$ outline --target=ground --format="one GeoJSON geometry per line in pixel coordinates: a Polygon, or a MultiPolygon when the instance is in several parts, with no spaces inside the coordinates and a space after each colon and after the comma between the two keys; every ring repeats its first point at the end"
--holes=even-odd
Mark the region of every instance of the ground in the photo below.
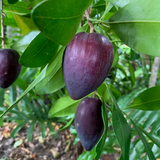
{"type": "MultiPolygon", "coordinates": [[[[76,160],[79,156],[84,150],[80,142],[79,142],[75,145],[73,145],[74,138],[73,137],[68,130],[59,133],[57,138],[54,138],[56,137],[50,135],[50,133],[48,129],[46,131],[46,138],[42,140],[39,130],[38,126],[36,127],[34,132],[32,141],[30,142],[27,141],[27,130],[28,126],[26,126],[18,132],[18,133],[15,138],[11,138],[10,136],[12,131],[16,126],[16,124],[14,123],[4,123],[4,127],[0,127],[0,160],[55,160],[53,159],[60,160],[76,160]],[[15,147],[15,142],[21,142],[16,146],[15,147]]],[[[117,158],[112,154],[107,154],[109,155],[105,155],[101,156],[100,160],[116,160],[117,158]]],[[[58,125],[54,124],[56,129],[57,126],[58,128],[58,125]]]]}

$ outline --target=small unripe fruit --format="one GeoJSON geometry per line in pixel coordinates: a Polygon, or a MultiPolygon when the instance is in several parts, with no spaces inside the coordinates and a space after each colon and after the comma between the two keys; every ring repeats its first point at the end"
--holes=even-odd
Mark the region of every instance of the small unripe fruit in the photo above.
{"type": "Polygon", "coordinates": [[[104,127],[103,118],[102,120],[101,106],[102,104],[100,100],[96,98],[84,98],[79,104],[76,110],[75,117],[75,126],[78,135],[82,144],[87,151],[90,151],[97,143],[101,137],[103,133],[104,127]]]}
{"type": "Polygon", "coordinates": [[[105,79],[107,76],[111,68],[113,60],[113,48],[112,44],[109,40],[109,39],[102,35],[97,33],[90,33],[90,34],[83,32],[81,32],[76,35],[66,48],[64,55],[63,62],[63,74],[66,87],[70,97],[75,100],[79,99],[84,97],[98,88],[105,79]]]}
{"type": "Polygon", "coordinates": [[[2,88],[6,88],[10,86],[17,78],[19,74],[21,69],[21,65],[19,63],[19,57],[20,57],[17,51],[10,49],[0,49],[0,87],[2,88]]]}

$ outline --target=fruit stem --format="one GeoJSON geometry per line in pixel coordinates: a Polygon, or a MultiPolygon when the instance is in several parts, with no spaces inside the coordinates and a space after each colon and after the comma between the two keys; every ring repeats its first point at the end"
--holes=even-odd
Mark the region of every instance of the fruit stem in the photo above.
{"type": "Polygon", "coordinates": [[[4,50],[5,46],[5,41],[4,28],[4,23],[3,10],[3,0],[1,0],[1,31],[2,43],[2,47],[4,50]]]}
{"type": "Polygon", "coordinates": [[[90,27],[90,33],[93,33],[95,29],[94,30],[94,25],[93,24],[89,19],[89,13],[87,9],[86,8],[85,15],[85,16],[90,27]]]}
{"type": "Polygon", "coordinates": [[[96,97],[96,93],[94,91],[92,97],[95,98],[96,97]]]}

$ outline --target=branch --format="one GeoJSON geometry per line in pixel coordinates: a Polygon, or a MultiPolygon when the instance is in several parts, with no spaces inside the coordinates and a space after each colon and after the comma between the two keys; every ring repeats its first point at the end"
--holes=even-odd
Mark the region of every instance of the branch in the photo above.
{"type": "Polygon", "coordinates": [[[2,43],[2,47],[4,50],[5,46],[5,41],[4,28],[4,23],[3,10],[3,0],[1,0],[1,31],[2,43]]]}
{"type": "Polygon", "coordinates": [[[155,57],[154,62],[152,68],[151,74],[149,82],[149,88],[154,87],[156,84],[157,76],[159,68],[160,61],[160,57],[155,57]]]}
{"type": "Polygon", "coordinates": [[[87,20],[89,19],[89,13],[87,9],[86,8],[85,15],[85,16],[90,27],[90,33],[93,33],[95,29],[94,30],[94,26],[91,21],[87,20]]]}

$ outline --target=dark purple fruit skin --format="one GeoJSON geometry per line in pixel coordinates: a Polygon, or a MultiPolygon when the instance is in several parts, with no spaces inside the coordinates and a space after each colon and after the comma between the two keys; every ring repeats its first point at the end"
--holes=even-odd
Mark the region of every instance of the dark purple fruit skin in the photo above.
{"type": "Polygon", "coordinates": [[[0,87],[2,88],[6,88],[10,86],[17,78],[19,74],[21,69],[21,65],[19,63],[19,57],[20,57],[17,51],[10,49],[0,49],[0,87]]]}
{"type": "Polygon", "coordinates": [[[75,126],[78,135],[82,144],[87,151],[90,151],[97,143],[101,137],[103,133],[104,127],[101,111],[101,106],[102,104],[100,100],[95,98],[84,98],[79,104],[76,110],[75,117],[75,126]]]}
{"type": "Polygon", "coordinates": [[[83,97],[84,97],[98,88],[105,79],[110,71],[113,60],[113,56],[114,56],[112,43],[109,40],[109,39],[102,35],[97,33],[90,33],[90,34],[83,32],[81,32],[76,35],[66,48],[64,55],[63,62],[63,75],[67,90],[71,98],[75,100],[79,99],[83,97]]]}

